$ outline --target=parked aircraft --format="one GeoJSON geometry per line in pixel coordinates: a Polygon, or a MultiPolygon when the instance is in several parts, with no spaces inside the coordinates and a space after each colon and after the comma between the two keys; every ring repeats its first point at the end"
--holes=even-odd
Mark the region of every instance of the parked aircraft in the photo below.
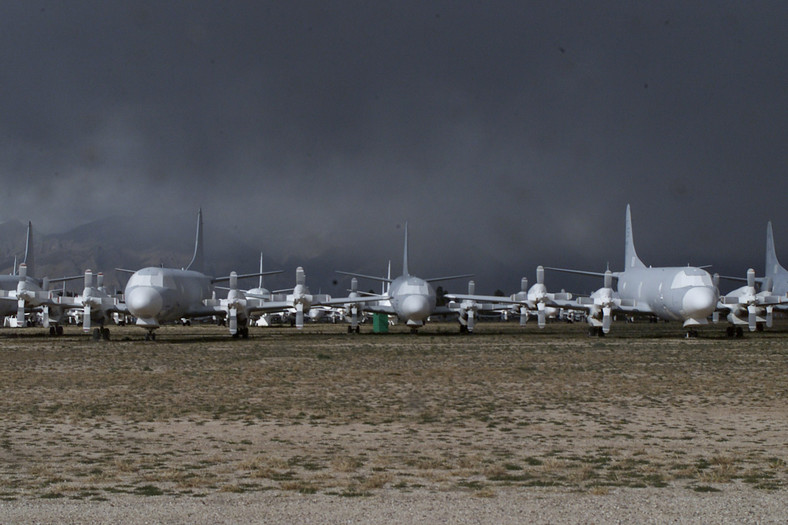
{"type": "Polygon", "coordinates": [[[511,309],[514,305],[515,308],[523,308],[524,312],[526,307],[523,303],[517,301],[512,303],[512,299],[504,297],[475,295],[475,282],[471,280],[468,284],[468,294],[446,294],[445,298],[452,299],[447,308],[458,313],[458,318],[461,333],[473,333],[475,325],[475,321],[480,312],[486,311],[491,312],[511,309]]]}
{"type": "Polygon", "coordinates": [[[55,300],[55,295],[48,290],[49,282],[61,282],[73,279],[76,277],[68,277],[53,279],[44,278],[39,280],[34,277],[35,265],[33,242],[32,223],[28,222],[24,260],[16,269],[15,274],[0,276],[0,313],[3,317],[15,315],[15,323],[17,327],[25,327],[25,312],[34,308],[41,308],[44,326],[49,328],[52,335],[59,335],[63,333],[62,327],[58,324],[63,312],[55,300]]]}
{"type": "Polygon", "coordinates": [[[421,327],[430,315],[454,313],[450,308],[436,306],[437,299],[435,290],[430,283],[440,281],[468,277],[472,275],[460,275],[444,277],[423,279],[410,274],[408,262],[408,226],[406,222],[402,275],[394,279],[340,271],[336,271],[340,274],[375,280],[389,283],[388,293],[380,297],[381,301],[376,304],[368,304],[364,309],[374,313],[383,313],[396,316],[400,320],[406,323],[414,334],[421,327]],[[384,302],[390,300],[390,305],[384,302]]]}
{"type": "Polygon", "coordinates": [[[771,220],[767,224],[766,254],[765,259],[765,283],[771,282],[771,286],[767,285],[773,295],[781,296],[785,297],[788,292],[788,271],[779,262],[776,253],[771,220]]]}
{"type": "Polygon", "coordinates": [[[625,307],[633,307],[635,303],[633,300],[624,299],[612,288],[613,274],[608,268],[604,274],[604,282],[602,287],[591,293],[589,297],[578,297],[574,305],[570,303],[562,305],[568,309],[585,311],[585,318],[589,326],[589,335],[597,335],[601,337],[609,333],[612,323],[612,315],[615,310],[621,311],[625,307]]]}
{"type": "Polygon", "coordinates": [[[758,329],[762,329],[764,325],[768,327],[772,327],[774,305],[781,303],[781,296],[773,295],[769,289],[758,292],[755,286],[756,279],[754,269],[750,268],[747,272],[747,284],[730,292],[719,299],[719,308],[727,312],[727,320],[732,325],[727,328],[727,335],[739,337],[743,335],[742,326],[748,326],[749,331],[754,331],[758,329]]]}
{"type": "MultiPolygon", "coordinates": [[[[244,277],[258,276],[258,273],[240,276],[233,272],[232,276],[217,278],[211,277],[203,273],[203,232],[202,211],[199,210],[194,255],[189,265],[184,269],[156,267],[148,267],[135,271],[118,269],[132,274],[125,288],[125,300],[129,313],[138,319],[136,324],[147,329],[146,340],[155,339],[155,331],[161,323],[185,318],[219,316],[233,316],[232,303],[241,300],[238,294],[231,291],[224,303],[213,300],[213,283],[234,280],[237,293],[237,279],[244,277]]],[[[242,335],[248,335],[248,329],[244,326],[242,335]]],[[[281,271],[271,271],[264,274],[275,274],[281,271]]],[[[231,334],[236,335],[231,325],[231,334]]]]}
{"type": "Polygon", "coordinates": [[[74,297],[55,297],[54,301],[65,309],[80,309],[83,331],[90,334],[92,323],[98,323],[99,327],[93,329],[93,340],[103,339],[108,340],[111,332],[105,326],[111,319],[112,312],[128,312],[125,304],[120,303],[116,297],[112,297],[103,286],[103,274],[99,272],[94,282],[93,270],[87,269],[84,276],[84,287],[82,293],[74,297]]]}
{"type": "MultiPolygon", "coordinates": [[[[707,324],[707,318],[714,312],[718,299],[717,292],[708,271],[695,267],[647,267],[636,254],[633,238],[630,207],[628,204],[626,212],[625,255],[625,270],[620,272],[612,272],[611,276],[618,281],[617,291],[621,300],[633,305],[617,305],[614,310],[632,314],[644,314],[656,316],[662,319],[682,321],[688,337],[698,335],[694,327],[707,324]]],[[[604,277],[604,273],[556,268],[549,269],[571,273],[604,277]]]]}
{"type": "Polygon", "coordinates": [[[537,282],[528,289],[528,279],[522,278],[520,291],[508,297],[476,295],[473,291],[473,281],[469,282],[469,294],[447,294],[446,298],[462,301],[449,306],[459,312],[460,332],[473,332],[473,319],[478,311],[498,311],[507,310],[520,316],[521,327],[525,325],[530,314],[536,312],[539,328],[544,328],[546,324],[546,319],[556,317],[564,304],[571,299],[572,295],[564,292],[554,293],[548,291],[544,281],[544,270],[543,266],[538,266],[536,271],[537,282]]]}

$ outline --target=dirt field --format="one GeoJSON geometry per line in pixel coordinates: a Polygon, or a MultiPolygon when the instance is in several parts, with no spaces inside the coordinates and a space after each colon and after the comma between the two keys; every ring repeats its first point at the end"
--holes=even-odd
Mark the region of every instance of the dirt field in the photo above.
{"type": "Polygon", "coordinates": [[[0,331],[1,422],[0,441],[0,520],[29,502],[104,502],[200,500],[243,494],[243,502],[279,494],[287,502],[296,494],[306,501],[354,501],[397,498],[408,501],[421,494],[486,500],[553,493],[603,499],[611,494],[636,493],[702,498],[742,491],[788,512],[788,323],[769,331],[726,340],[721,326],[701,330],[701,338],[685,340],[678,324],[617,324],[608,338],[588,338],[585,325],[551,324],[544,330],[510,324],[478,324],[475,335],[460,336],[454,324],[436,324],[413,336],[396,327],[389,335],[346,335],[344,326],[310,325],[301,333],[289,328],[253,328],[250,340],[232,340],[218,327],[162,328],[155,342],[144,342],[141,329],[112,327],[112,341],[95,342],[71,329],[65,337],[49,338],[41,330],[0,331]]]}

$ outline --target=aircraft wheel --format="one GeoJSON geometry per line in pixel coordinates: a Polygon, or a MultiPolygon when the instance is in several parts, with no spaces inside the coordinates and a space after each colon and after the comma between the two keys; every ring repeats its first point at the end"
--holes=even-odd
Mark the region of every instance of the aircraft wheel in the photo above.
{"type": "Polygon", "coordinates": [[[357,326],[355,329],[355,333],[358,334],[360,334],[360,326],[357,326]]]}
{"type": "Polygon", "coordinates": [[[49,329],[49,335],[52,336],[56,336],[56,330],[54,326],[50,326],[49,329]]]}
{"type": "Polygon", "coordinates": [[[606,336],[606,335],[602,329],[600,328],[598,328],[598,334],[597,332],[598,337],[603,338],[606,336]]]}
{"type": "Polygon", "coordinates": [[[64,332],[63,333],[63,328],[61,325],[57,325],[59,326],[56,326],[56,335],[58,336],[62,336],[64,332]]]}
{"type": "Polygon", "coordinates": [[[740,327],[737,327],[736,330],[736,338],[742,338],[744,334],[743,331],[744,330],[740,327]]]}
{"type": "Polygon", "coordinates": [[[592,337],[596,336],[597,334],[597,328],[592,326],[593,327],[589,327],[588,331],[588,335],[592,337]]]}
{"type": "Polygon", "coordinates": [[[468,330],[466,325],[460,324],[460,330],[459,328],[460,333],[466,333],[468,330]]]}
{"type": "Polygon", "coordinates": [[[353,328],[350,326],[348,326],[347,329],[347,333],[351,333],[353,332],[353,328]]]}
{"type": "Polygon", "coordinates": [[[92,339],[93,341],[97,341],[101,339],[101,335],[100,330],[99,328],[95,328],[92,332],[92,339]]]}
{"type": "Polygon", "coordinates": [[[756,326],[756,331],[759,332],[763,332],[764,330],[764,324],[762,323],[757,323],[756,326]]]}
{"type": "Polygon", "coordinates": [[[729,339],[730,338],[734,337],[735,333],[735,327],[731,326],[728,326],[726,329],[726,335],[729,339]]]}
{"type": "Polygon", "coordinates": [[[107,328],[102,328],[101,331],[101,336],[103,340],[108,341],[110,340],[110,330],[107,328]]]}
{"type": "Polygon", "coordinates": [[[248,339],[249,337],[249,329],[246,327],[244,327],[241,331],[241,337],[244,339],[248,339]]]}

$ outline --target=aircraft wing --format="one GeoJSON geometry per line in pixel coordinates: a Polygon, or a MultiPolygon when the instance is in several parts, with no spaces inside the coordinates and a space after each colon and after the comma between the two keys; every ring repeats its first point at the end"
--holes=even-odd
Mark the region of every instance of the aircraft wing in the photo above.
{"type": "MultiPolygon", "coordinates": [[[[57,306],[67,310],[84,308],[83,297],[55,296],[52,301],[53,302],[46,303],[51,306],[57,306]]],[[[109,297],[90,297],[91,301],[95,303],[100,301],[102,309],[109,312],[115,311],[122,312],[126,312],[127,310],[126,305],[117,301],[115,298],[109,297]]]]}
{"type": "Polygon", "coordinates": [[[516,300],[508,297],[498,296],[475,295],[461,294],[445,294],[444,297],[453,300],[457,300],[464,301],[464,300],[480,302],[481,303],[492,303],[506,305],[520,305],[527,304],[527,301],[523,300],[516,300]]]}
{"type": "Polygon", "coordinates": [[[213,302],[209,302],[202,307],[190,310],[181,314],[180,317],[187,318],[193,318],[217,316],[227,316],[227,309],[223,306],[219,304],[213,304],[213,302]]]}
{"type": "MultiPolygon", "coordinates": [[[[605,278],[605,272],[597,272],[581,270],[552,267],[544,266],[543,268],[547,270],[557,271],[565,273],[590,276],[601,277],[605,278]]],[[[621,272],[611,272],[613,278],[617,278],[621,272]]]]}
{"type": "Polygon", "coordinates": [[[447,305],[448,306],[439,306],[435,308],[431,315],[444,315],[457,314],[458,310],[456,308],[452,308],[447,305]]]}
{"type": "Polygon", "coordinates": [[[473,274],[464,274],[462,275],[447,276],[443,277],[431,278],[424,279],[425,281],[430,282],[434,282],[446,280],[450,280],[464,278],[473,277],[473,274]]]}
{"type": "MultiPolygon", "coordinates": [[[[236,279],[241,279],[253,277],[257,277],[277,274],[285,272],[282,270],[272,270],[274,271],[269,271],[246,274],[236,275],[236,279]]],[[[225,276],[221,277],[217,277],[212,279],[212,283],[222,282],[226,282],[230,280],[232,276],[225,276]]]]}
{"type": "Polygon", "coordinates": [[[384,277],[373,276],[362,274],[348,272],[340,271],[334,271],[340,274],[345,275],[364,278],[384,282],[391,283],[392,279],[384,277]]]}
{"type": "Polygon", "coordinates": [[[389,300],[391,298],[386,295],[372,295],[374,296],[354,297],[333,298],[320,301],[314,301],[311,306],[322,306],[337,305],[361,303],[389,300]]]}
{"type": "Polygon", "coordinates": [[[5,301],[12,302],[16,303],[17,299],[16,298],[16,292],[15,290],[11,291],[4,290],[0,290],[0,300],[5,301]]]}

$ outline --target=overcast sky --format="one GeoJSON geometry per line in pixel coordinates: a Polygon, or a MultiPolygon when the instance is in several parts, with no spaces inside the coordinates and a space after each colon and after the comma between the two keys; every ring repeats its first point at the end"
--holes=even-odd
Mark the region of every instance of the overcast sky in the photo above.
{"type": "Polygon", "coordinates": [[[425,277],[475,272],[479,292],[516,288],[523,273],[532,279],[536,264],[618,270],[622,267],[625,205],[631,202],[638,253],[650,265],[713,264],[718,272],[743,274],[750,265],[763,272],[765,222],[772,219],[780,258],[788,264],[788,147],[788,2],[586,2],[265,1],[95,2],[3,1],[0,22],[0,176],[5,189],[0,220],[32,220],[42,232],[55,232],[111,216],[124,216],[153,237],[164,228],[192,237],[196,210],[202,206],[213,236],[228,232],[277,261],[322,260],[329,268],[381,273],[390,258],[396,274],[401,268],[402,224],[410,222],[412,272],[425,277]]]}

